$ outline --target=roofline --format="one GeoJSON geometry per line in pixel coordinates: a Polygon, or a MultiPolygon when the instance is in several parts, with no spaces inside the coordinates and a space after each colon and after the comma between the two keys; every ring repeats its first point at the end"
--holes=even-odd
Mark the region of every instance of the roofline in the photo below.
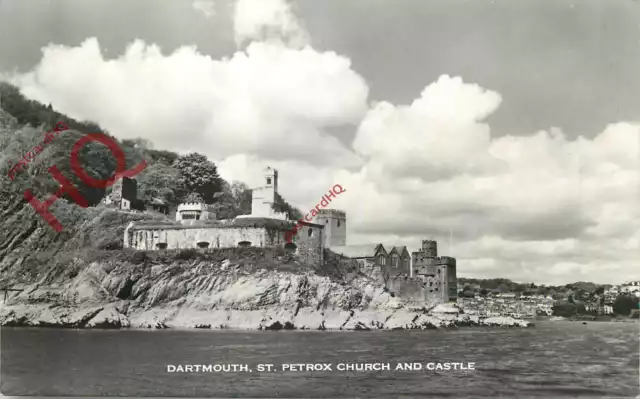
{"type": "Polygon", "coordinates": [[[322,224],[317,223],[309,222],[302,220],[303,221],[298,221],[299,224],[311,226],[315,227],[319,227],[324,229],[324,225],[322,224]]]}

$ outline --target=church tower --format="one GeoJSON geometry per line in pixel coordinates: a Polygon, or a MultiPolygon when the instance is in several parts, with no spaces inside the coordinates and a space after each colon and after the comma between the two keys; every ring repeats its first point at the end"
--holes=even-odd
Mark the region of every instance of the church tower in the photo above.
{"type": "Polygon", "coordinates": [[[263,217],[281,219],[285,220],[287,216],[283,213],[278,213],[273,210],[276,195],[278,188],[278,171],[270,167],[265,167],[263,185],[252,190],[252,206],[251,217],[263,217]]]}
{"type": "Polygon", "coordinates": [[[327,248],[339,246],[346,246],[346,213],[343,211],[332,209],[320,209],[317,215],[314,219],[315,223],[320,224],[324,226],[324,247],[327,248]]]}

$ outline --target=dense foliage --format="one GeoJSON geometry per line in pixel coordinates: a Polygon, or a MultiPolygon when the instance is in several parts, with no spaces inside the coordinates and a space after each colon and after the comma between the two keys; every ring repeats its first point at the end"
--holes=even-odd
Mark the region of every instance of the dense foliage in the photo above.
{"type": "Polygon", "coordinates": [[[615,300],[613,304],[613,309],[614,313],[621,315],[629,315],[633,309],[639,309],[639,298],[629,295],[619,295],[615,300]]]}
{"type": "MultiPolygon", "coordinates": [[[[0,81],[0,171],[6,180],[0,191],[0,196],[21,198],[25,189],[32,189],[37,198],[42,200],[59,188],[58,183],[49,175],[48,168],[54,165],[74,184],[87,199],[90,205],[95,205],[105,196],[105,190],[87,186],[72,172],[69,160],[70,151],[78,139],[88,133],[110,134],[96,123],[85,121],[80,122],[36,101],[26,99],[15,86],[0,81]],[[65,122],[72,129],[60,135],[38,155],[36,160],[30,163],[26,171],[18,174],[12,183],[6,176],[9,169],[37,144],[41,143],[45,131],[52,129],[56,122],[65,122]]],[[[251,212],[251,190],[241,182],[228,183],[218,175],[217,166],[204,155],[196,153],[181,155],[170,151],[153,149],[151,143],[145,139],[123,140],[114,139],[125,153],[128,169],[145,159],[148,167],[135,177],[138,183],[139,202],[135,207],[142,209],[153,200],[160,200],[169,206],[169,211],[174,211],[178,204],[187,200],[200,200],[213,206],[220,218],[230,218],[251,212]]],[[[105,179],[113,176],[117,163],[106,146],[92,141],[80,151],[80,162],[89,175],[97,179],[105,179]]],[[[274,207],[281,212],[286,212],[294,219],[301,217],[300,212],[278,195],[274,207]]]]}
{"type": "Polygon", "coordinates": [[[560,300],[566,299],[569,302],[584,301],[588,301],[603,293],[605,288],[611,287],[608,285],[600,285],[589,282],[578,282],[561,286],[543,285],[537,285],[533,283],[517,283],[507,279],[482,279],[464,278],[460,277],[458,280],[458,285],[463,288],[462,292],[459,296],[469,297],[473,297],[476,293],[482,296],[486,296],[490,293],[496,294],[509,292],[524,295],[539,295],[550,296],[555,299],[560,300]]]}

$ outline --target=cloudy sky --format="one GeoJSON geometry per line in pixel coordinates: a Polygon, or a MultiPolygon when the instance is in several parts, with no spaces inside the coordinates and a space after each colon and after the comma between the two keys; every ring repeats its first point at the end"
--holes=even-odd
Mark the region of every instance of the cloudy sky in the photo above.
{"type": "Polygon", "coordinates": [[[614,284],[640,277],[638,260],[640,160],[640,2],[635,0],[300,0],[289,2],[282,0],[0,0],[0,77],[18,84],[25,94],[75,118],[95,121],[120,138],[145,137],[157,148],[182,152],[199,151],[217,162],[224,178],[259,185],[264,165],[279,168],[281,193],[304,211],[315,205],[335,183],[347,188],[331,205],[348,212],[348,243],[403,243],[416,250],[422,238],[438,239],[440,254],[458,257],[458,275],[468,277],[504,277],[519,281],[556,284],[583,280],[614,284]]]}

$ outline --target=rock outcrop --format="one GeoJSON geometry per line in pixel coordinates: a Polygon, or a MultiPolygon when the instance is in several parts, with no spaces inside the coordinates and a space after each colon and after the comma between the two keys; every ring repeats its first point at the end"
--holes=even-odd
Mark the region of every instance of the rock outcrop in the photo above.
{"type": "Polygon", "coordinates": [[[205,261],[178,261],[168,264],[142,266],[127,263],[114,266],[107,263],[93,262],[66,284],[50,287],[35,284],[28,286],[18,295],[12,297],[0,307],[0,324],[11,326],[52,326],[76,328],[188,328],[276,330],[286,329],[335,330],[411,329],[450,328],[466,325],[527,326],[526,322],[505,318],[494,318],[482,320],[461,314],[443,313],[441,307],[433,308],[442,312],[429,312],[425,309],[411,309],[399,298],[393,297],[382,287],[364,277],[355,277],[347,283],[308,271],[296,273],[264,268],[252,271],[246,270],[234,260],[226,259],[217,263],[205,261]]]}
{"type": "Polygon", "coordinates": [[[54,206],[66,229],[59,234],[34,216],[30,205],[9,201],[5,205],[16,211],[8,216],[0,233],[0,287],[21,288],[22,292],[11,292],[5,302],[0,302],[0,324],[7,326],[33,326],[79,328],[163,328],[348,330],[453,328],[468,325],[499,325],[520,326],[526,323],[503,319],[483,321],[449,311],[428,313],[431,306],[421,303],[419,308],[397,296],[392,296],[382,285],[354,271],[339,267],[308,265],[284,253],[283,249],[238,248],[201,252],[195,250],[144,252],[121,249],[124,226],[130,221],[150,217],[143,214],[129,214],[96,208],[83,209],[60,200],[54,206]]]}

